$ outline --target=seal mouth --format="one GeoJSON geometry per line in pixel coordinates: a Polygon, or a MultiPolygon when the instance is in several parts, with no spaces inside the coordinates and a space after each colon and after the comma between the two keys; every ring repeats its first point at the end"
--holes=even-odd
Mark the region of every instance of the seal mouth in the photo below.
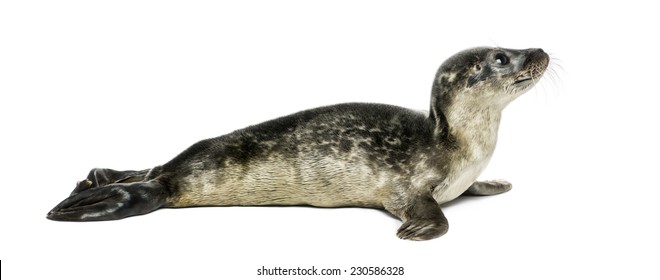
{"type": "Polygon", "coordinates": [[[530,81],[534,78],[530,76],[525,76],[527,77],[521,77],[515,80],[513,84],[516,85],[530,81]]]}
{"type": "Polygon", "coordinates": [[[543,74],[548,66],[549,60],[549,56],[541,49],[533,49],[524,63],[523,69],[518,75],[518,77],[514,80],[513,85],[525,85],[539,79],[543,74]]]}

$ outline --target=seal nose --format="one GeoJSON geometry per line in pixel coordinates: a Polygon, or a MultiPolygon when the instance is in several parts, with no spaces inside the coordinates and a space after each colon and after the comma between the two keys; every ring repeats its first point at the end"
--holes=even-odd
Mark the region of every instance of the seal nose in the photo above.
{"type": "Polygon", "coordinates": [[[531,49],[527,49],[527,53],[531,55],[532,54],[540,53],[544,53],[544,50],[541,48],[529,48],[531,49]]]}
{"type": "Polygon", "coordinates": [[[533,64],[539,63],[540,65],[544,65],[543,68],[547,67],[549,60],[549,55],[542,50],[544,49],[538,48],[530,48],[532,49],[527,49],[527,59],[525,60],[524,67],[528,67],[528,65],[533,64]]]}

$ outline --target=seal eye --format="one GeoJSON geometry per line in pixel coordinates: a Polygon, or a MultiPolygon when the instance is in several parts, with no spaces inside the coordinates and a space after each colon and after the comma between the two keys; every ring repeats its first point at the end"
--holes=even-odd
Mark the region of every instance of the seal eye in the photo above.
{"type": "Polygon", "coordinates": [[[495,58],[495,63],[499,65],[506,65],[509,63],[509,59],[506,55],[502,53],[497,53],[499,54],[496,54],[494,58],[495,58]]]}

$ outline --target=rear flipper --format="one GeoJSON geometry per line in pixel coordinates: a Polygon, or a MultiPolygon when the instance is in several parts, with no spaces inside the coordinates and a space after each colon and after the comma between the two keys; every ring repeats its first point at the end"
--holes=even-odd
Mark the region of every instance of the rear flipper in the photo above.
{"type": "Polygon", "coordinates": [[[116,183],[126,183],[142,181],[150,170],[132,171],[134,170],[124,171],[120,171],[109,169],[94,168],[89,173],[86,179],[77,183],[76,187],[70,196],[73,196],[87,189],[106,186],[106,185],[116,183]]]}
{"type": "Polygon", "coordinates": [[[168,193],[166,187],[156,180],[152,180],[146,182],[110,184],[100,188],[89,188],[74,194],[60,203],[47,214],[47,218],[52,220],[67,221],[93,221],[116,220],[131,216],[145,214],[162,207],[168,197],[168,193]]]}
{"type": "Polygon", "coordinates": [[[508,191],[512,189],[512,184],[506,181],[502,180],[495,180],[491,181],[477,181],[472,184],[464,194],[465,195],[474,195],[479,196],[494,195],[503,193],[508,191]]]}

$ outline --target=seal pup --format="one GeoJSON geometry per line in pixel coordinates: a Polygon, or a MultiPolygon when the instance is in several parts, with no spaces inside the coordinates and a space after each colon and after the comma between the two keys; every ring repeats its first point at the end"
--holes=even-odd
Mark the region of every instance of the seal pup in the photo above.
{"type": "Polygon", "coordinates": [[[279,205],[308,205],[320,207],[367,207],[384,209],[403,221],[396,234],[401,239],[424,240],[435,238],[447,232],[448,224],[440,206],[462,194],[479,195],[493,195],[511,190],[511,184],[505,181],[475,181],[490,160],[495,147],[502,110],[512,101],[535,85],[548,67],[549,57],[541,48],[520,50],[481,47],[462,51],[446,60],[438,70],[433,83],[429,114],[423,114],[416,111],[391,105],[360,103],[342,104],[307,110],[235,131],[226,135],[198,142],[165,164],[140,171],[119,171],[108,169],[92,169],[85,180],[79,182],[69,197],[53,208],[47,215],[48,219],[66,221],[91,221],[112,220],[148,213],[163,207],[279,205]]]}

